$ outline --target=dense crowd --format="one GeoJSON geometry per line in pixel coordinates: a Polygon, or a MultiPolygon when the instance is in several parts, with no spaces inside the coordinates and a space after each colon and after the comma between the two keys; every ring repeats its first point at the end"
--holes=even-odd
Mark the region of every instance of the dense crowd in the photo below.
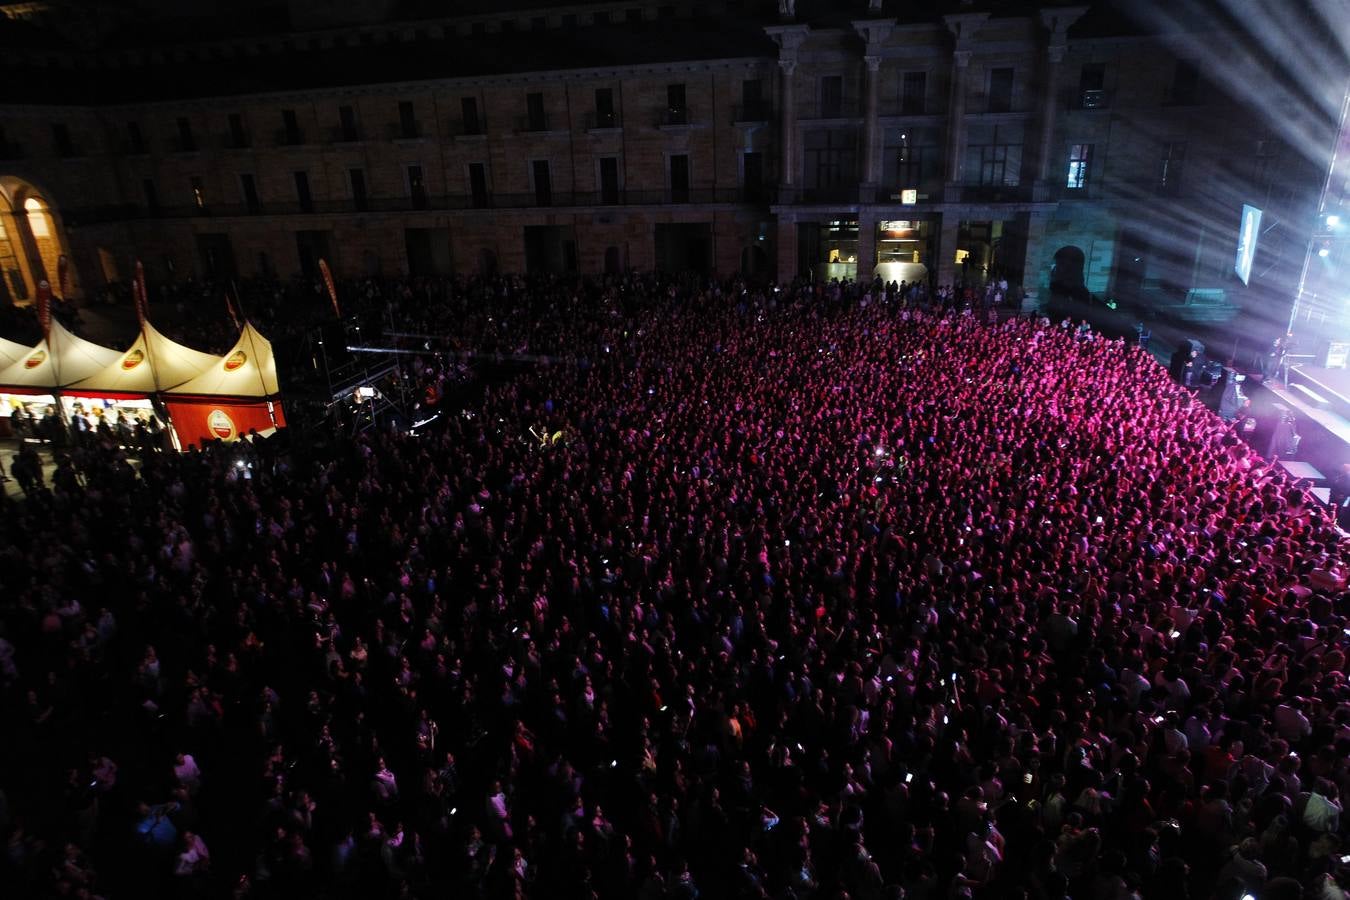
{"type": "MultiPolygon", "coordinates": [[[[994,323],[867,285],[796,285],[780,291],[633,277],[593,286],[547,285],[530,298],[538,350],[565,349],[567,358],[493,383],[417,435],[375,430],[323,450],[265,442],[129,461],[111,440],[61,456],[54,478],[5,503],[0,536],[0,677],[5,685],[0,773],[5,896],[709,898],[1280,898],[1343,896],[1341,793],[1350,790],[1350,693],[1343,676],[1350,610],[1339,534],[1326,511],[1134,346],[1024,318],[994,323]]],[[[455,331],[454,316],[420,326],[455,331]]]]}

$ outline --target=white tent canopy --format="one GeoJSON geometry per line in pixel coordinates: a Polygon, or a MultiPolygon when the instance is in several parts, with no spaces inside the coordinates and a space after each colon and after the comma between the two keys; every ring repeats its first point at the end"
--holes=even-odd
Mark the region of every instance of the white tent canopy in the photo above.
{"type": "Polygon", "coordinates": [[[0,338],[0,372],[27,355],[31,348],[25,345],[5,339],[0,338]]]}
{"type": "Polygon", "coordinates": [[[0,371],[0,390],[23,391],[37,393],[47,393],[90,377],[121,357],[119,351],[98,345],[74,335],[54,319],[51,324],[49,337],[33,347],[27,349],[21,357],[0,371]]]}
{"type": "Polygon", "coordinates": [[[140,335],[131,347],[105,368],[89,377],[68,386],[67,391],[75,393],[151,394],[183,384],[223,361],[221,357],[198,351],[172,341],[146,322],[140,335]]]}
{"type": "Polygon", "coordinates": [[[280,393],[277,378],[275,360],[271,344],[251,324],[246,322],[237,342],[223,357],[191,380],[166,390],[165,394],[262,399],[274,397],[280,393]]]}

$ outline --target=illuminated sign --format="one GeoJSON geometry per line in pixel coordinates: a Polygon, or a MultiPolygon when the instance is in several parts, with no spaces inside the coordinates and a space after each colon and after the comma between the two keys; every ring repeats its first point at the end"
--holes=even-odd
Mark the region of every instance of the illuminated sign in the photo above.
{"type": "Polygon", "coordinates": [[[901,203],[907,205],[912,205],[917,203],[917,189],[906,189],[901,192],[901,203]]]}
{"type": "Polygon", "coordinates": [[[224,410],[216,408],[210,412],[207,419],[207,427],[214,436],[223,440],[233,440],[237,434],[236,428],[230,416],[224,410]]]}

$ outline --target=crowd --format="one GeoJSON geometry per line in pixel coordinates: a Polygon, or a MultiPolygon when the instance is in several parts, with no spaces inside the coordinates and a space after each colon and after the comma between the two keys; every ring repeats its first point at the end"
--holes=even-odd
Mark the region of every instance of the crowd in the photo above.
{"type": "MultiPolygon", "coordinates": [[[[1326,511],[1274,464],[1257,456],[1141,350],[1082,331],[902,302],[905,292],[868,285],[794,285],[778,290],[633,276],[590,285],[516,283],[530,312],[501,333],[566,357],[492,382],[417,435],[376,429],[321,449],[263,441],[129,461],[111,440],[60,455],[55,477],[4,503],[0,526],[0,827],[8,842],[0,895],[253,897],[814,898],[1339,898],[1346,875],[1340,795],[1350,789],[1350,690],[1343,677],[1350,612],[1340,534],[1326,511]]],[[[455,319],[430,316],[420,327],[458,334],[455,319]]]]}

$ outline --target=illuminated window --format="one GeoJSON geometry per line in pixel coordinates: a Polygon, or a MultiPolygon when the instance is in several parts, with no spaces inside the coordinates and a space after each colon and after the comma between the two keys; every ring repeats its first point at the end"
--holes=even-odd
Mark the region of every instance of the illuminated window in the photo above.
{"type": "Polygon", "coordinates": [[[1066,186],[1071,189],[1085,189],[1088,184],[1092,145],[1086,144],[1076,144],[1070,146],[1066,186]]]}
{"type": "Polygon", "coordinates": [[[25,201],[24,206],[27,213],[31,232],[34,238],[45,238],[50,237],[51,233],[47,216],[41,202],[34,198],[30,198],[25,201]]]}

